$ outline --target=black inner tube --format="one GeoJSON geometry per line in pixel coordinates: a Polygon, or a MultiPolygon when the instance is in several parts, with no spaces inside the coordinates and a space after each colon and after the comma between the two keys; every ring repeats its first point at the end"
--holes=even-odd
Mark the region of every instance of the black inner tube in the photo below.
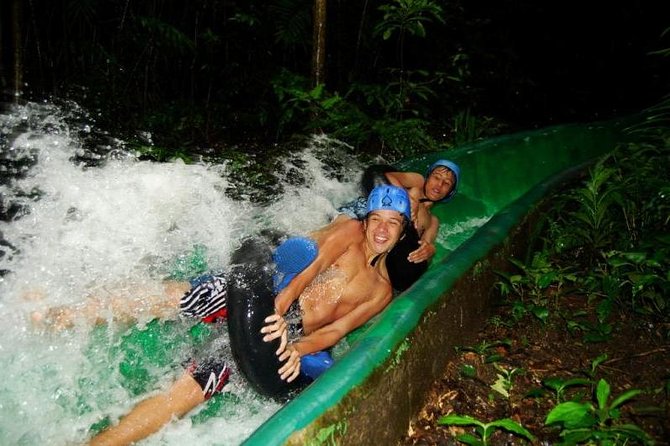
{"type": "Polygon", "coordinates": [[[413,263],[408,260],[409,254],[420,246],[418,242],[419,238],[417,231],[411,223],[407,228],[403,237],[392,249],[386,257],[386,266],[392,286],[397,292],[403,292],[418,280],[421,275],[428,269],[428,262],[413,263]]]}
{"type": "Polygon", "coordinates": [[[246,240],[233,256],[228,285],[228,326],[231,351],[239,369],[257,393],[279,400],[284,401],[305,384],[300,378],[292,383],[287,383],[280,378],[278,371],[281,364],[275,354],[281,341],[264,342],[260,330],[265,324],[263,319],[274,313],[274,298],[272,274],[272,253],[271,246],[266,240],[254,238],[246,240]]]}

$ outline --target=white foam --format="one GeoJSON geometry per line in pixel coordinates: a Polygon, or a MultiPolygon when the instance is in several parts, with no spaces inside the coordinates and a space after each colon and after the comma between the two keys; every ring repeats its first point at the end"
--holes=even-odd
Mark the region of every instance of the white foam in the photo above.
{"type": "MultiPolygon", "coordinates": [[[[266,208],[231,199],[224,193],[230,185],[224,165],[139,162],[133,155],[118,150],[99,167],[87,167],[72,160],[86,151],[64,118],[66,112],[50,104],[28,104],[0,117],[0,132],[11,144],[3,155],[6,160],[34,160],[29,163],[17,163],[13,181],[0,187],[3,204],[21,204],[29,213],[9,222],[0,222],[0,235],[14,247],[1,246],[0,269],[11,271],[0,279],[0,359],[4,375],[0,388],[0,444],[67,444],[85,441],[88,427],[105,416],[118,417],[142,398],[131,394],[121,385],[120,360],[114,356],[114,348],[119,341],[113,325],[108,330],[109,341],[91,342],[91,333],[86,327],[51,335],[34,330],[26,317],[31,310],[86,301],[86,293],[93,285],[123,283],[129,281],[157,281],[165,276],[178,258],[189,255],[197,245],[206,247],[205,256],[209,268],[223,268],[241,238],[268,226],[290,233],[303,233],[327,222],[336,206],[356,196],[355,184],[360,172],[355,163],[349,163],[344,176],[351,181],[341,181],[326,174],[327,167],[316,154],[329,144],[328,139],[315,139],[312,145],[286,163],[287,171],[293,162],[305,180],[297,185],[283,178],[284,193],[266,208]],[[45,294],[41,301],[24,300],[25,292],[39,289],[45,294]]],[[[238,444],[279,408],[278,404],[256,396],[236,373],[230,388],[243,402],[228,418],[213,418],[194,426],[189,417],[171,424],[158,434],[147,440],[147,444],[238,444]]]]}

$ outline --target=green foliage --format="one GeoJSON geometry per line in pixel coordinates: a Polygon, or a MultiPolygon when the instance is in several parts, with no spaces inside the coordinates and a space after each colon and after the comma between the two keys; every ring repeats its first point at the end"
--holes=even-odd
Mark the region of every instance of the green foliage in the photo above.
{"type": "Polygon", "coordinates": [[[281,108],[280,119],[278,123],[278,136],[287,130],[299,128],[304,131],[312,131],[320,130],[328,132],[332,137],[340,138],[354,145],[366,141],[370,136],[370,128],[369,119],[364,113],[337,94],[330,94],[322,83],[310,89],[308,79],[283,69],[273,81],[273,87],[281,108]]]}
{"type": "Polygon", "coordinates": [[[614,398],[610,402],[610,386],[605,380],[601,379],[596,386],[594,397],[596,404],[591,401],[581,402],[572,401],[559,404],[550,411],[545,420],[546,425],[556,424],[562,428],[560,435],[563,439],[563,444],[569,445],[580,444],[599,444],[606,445],[625,444],[629,442],[645,444],[653,444],[653,441],[649,435],[636,425],[619,423],[621,412],[620,407],[639,394],[640,390],[629,390],[614,398]]]}
{"type": "Polygon", "coordinates": [[[332,107],[342,99],[337,95],[328,96],[323,83],[312,88],[309,87],[309,80],[303,76],[298,75],[286,70],[281,70],[279,74],[273,79],[272,84],[273,88],[281,109],[280,118],[277,126],[278,130],[278,134],[281,134],[287,126],[294,125],[298,122],[308,122],[313,116],[317,116],[326,110],[332,107]]]}
{"type": "Polygon", "coordinates": [[[368,111],[371,116],[393,116],[397,111],[402,109],[403,105],[396,91],[392,90],[387,83],[379,84],[368,84],[360,82],[353,82],[345,96],[350,101],[361,103],[368,111]]]}
{"type": "Polygon", "coordinates": [[[604,247],[611,244],[613,235],[616,228],[615,221],[616,216],[611,212],[615,204],[621,205],[622,199],[619,189],[620,182],[615,180],[610,181],[616,173],[616,169],[605,167],[601,161],[591,171],[590,177],[583,188],[577,189],[573,194],[573,199],[581,205],[571,214],[573,224],[571,229],[583,245],[587,247],[592,259],[599,255],[604,247]]]}
{"type": "Polygon", "coordinates": [[[75,1],[70,1],[66,2],[65,7],[66,16],[68,19],[68,23],[73,24],[71,25],[84,23],[89,26],[93,25],[95,21],[96,9],[95,10],[94,0],[79,0],[75,1]]]}
{"type": "MultiPolygon", "coordinates": [[[[666,47],[659,50],[653,51],[648,54],[655,55],[659,55],[665,57],[669,57],[670,55],[670,47],[666,47]]],[[[670,27],[668,27],[661,33],[661,37],[665,36],[670,35],[670,27]]]]}
{"type": "MultiPolygon", "coordinates": [[[[322,84],[310,89],[308,79],[283,70],[273,81],[273,86],[282,111],[278,127],[280,134],[288,129],[301,127],[305,131],[323,131],[352,145],[359,145],[375,139],[389,158],[401,158],[437,149],[439,144],[429,135],[427,128],[428,123],[420,119],[411,119],[399,120],[383,117],[379,119],[373,119],[353,104],[337,94],[330,94],[322,84]]],[[[368,89],[358,84],[356,92],[368,94],[365,99],[367,103],[381,106],[385,114],[387,107],[392,107],[390,96],[384,93],[383,89],[375,88],[368,89]]]]}
{"type": "Polygon", "coordinates": [[[554,391],[556,399],[559,403],[564,400],[565,394],[568,389],[572,387],[580,386],[581,387],[586,386],[590,386],[593,382],[589,379],[581,378],[577,378],[565,379],[557,377],[551,377],[542,381],[542,385],[554,391]]]}
{"type": "Polygon", "coordinates": [[[473,446],[488,446],[491,435],[499,430],[508,431],[515,435],[533,442],[536,438],[526,429],[518,423],[510,419],[501,419],[488,423],[484,423],[472,417],[454,414],[440,417],[437,424],[444,425],[467,426],[474,426],[474,431],[477,436],[470,434],[464,434],[457,436],[458,441],[473,446]]]}
{"type": "Polygon", "coordinates": [[[565,268],[561,268],[554,265],[549,257],[549,253],[545,251],[535,253],[529,265],[515,259],[509,261],[520,270],[521,274],[509,273],[502,271],[495,272],[503,279],[496,283],[502,294],[508,297],[512,295],[517,296],[521,299],[512,303],[514,307],[512,313],[517,322],[527,314],[531,314],[543,323],[546,323],[549,313],[549,305],[557,303],[562,294],[564,286],[569,283],[574,283],[577,279],[576,275],[565,268]],[[554,297],[553,302],[549,301],[548,297],[554,297]]]}
{"type": "Polygon", "coordinates": [[[390,39],[393,34],[398,33],[401,37],[406,33],[420,37],[425,37],[426,35],[424,24],[430,22],[434,19],[443,23],[445,23],[441,16],[442,10],[438,3],[432,0],[392,0],[392,3],[381,5],[378,9],[383,12],[383,16],[382,21],[375,26],[374,31],[375,35],[381,35],[384,40],[390,39]]]}
{"type": "Polygon", "coordinates": [[[437,96],[433,86],[442,82],[442,76],[438,73],[433,73],[423,70],[415,70],[389,69],[389,80],[386,84],[385,88],[389,94],[393,96],[386,103],[390,106],[385,109],[384,117],[390,117],[403,118],[408,116],[413,117],[419,117],[426,114],[421,111],[428,102],[437,96]]]}
{"type": "Polygon", "coordinates": [[[139,27],[149,38],[156,46],[162,47],[167,50],[165,56],[171,52],[178,54],[185,54],[190,53],[194,50],[195,46],[194,42],[185,34],[180,30],[174,26],[156,17],[145,16],[137,17],[137,23],[139,27]]]}
{"type": "Polygon", "coordinates": [[[463,364],[460,369],[460,374],[463,376],[467,378],[475,378],[476,376],[476,368],[473,366],[469,364],[463,364]]]}
{"type": "Polygon", "coordinates": [[[555,219],[551,225],[548,238],[548,254],[556,254],[564,256],[571,254],[571,262],[578,258],[582,267],[589,267],[602,258],[603,251],[615,241],[621,216],[614,211],[619,210],[623,200],[619,192],[621,188],[621,183],[617,177],[616,169],[606,166],[603,158],[590,172],[589,178],[584,185],[558,197],[556,205],[562,212],[556,211],[553,215],[555,219]]]}
{"type": "Polygon", "coordinates": [[[582,332],[586,342],[599,342],[609,339],[614,328],[608,321],[609,317],[617,308],[628,309],[663,320],[668,320],[670,304],[670,288],[668,271],[670,267],[670,237],[667,232],[670,219],[670,180],[667,175],[670,164],[668,153],[669,139],[660,138],[653,144],[632,144],[621,147],[612,154],[604,157],[592,168],[583,186],[559,195],[553,202],[553,211],[545,216],[544,223],[548,225],[548,232],[543,249],[535,253],[529,265],[511,259],[519,272],[500,272],[501,279],[497,284],[502,294],[511,300],[513,321],[517,321],[531,313],[543,322],[551,305],[550,296],[557,302],[569,283],[572,294],[584,294],[594,305],[594,318],[586,314],[562,314],[571,333],[582,332]]]}
{"type": "Polygon", "coordinates": [[[428,123],[420,119],[409,119],[398,121],[389,119],[376,121],[371,125],[374,133],[378,135],[382,143],[382,151],[387,149],[391,152],[384,154],[391,158],[403,158],[437,149],[437,143],[429,134],[427,130],[428,123]]]}
{"type": "Polygon", "coordinates": [[[131,144],[130,147],[136,151],[140,158],[148,158],[156,161],[163,162],[178,159],[191,164],[192,160],[189,154],[182,150],[173,148],[169,148],[151,145],[139,144],[131,144]]]}
{"type": "Polygon", "coordinates": [[[426,36],[425,24],[436,20],[444,24],[442,16],[442,8],[433,0],[393,0],[389,3],[377,7],[383,14],[381,21],[376,24],[373,32],[374,36],[382,36],[382,40],[389,40],[393,34],[398,34],[398,50],[400,61],[400,66],[398,70],[390,69],[393,78],[398,79],[389,83],[389,88],[396,91],[397,100],[394,102],[398,119],[404,118],[404,114],[408,109],[415,117],[419,114],[414,107],[408,106],[417,98],[424,101],[430,96],[435,96],[435,92],[429,84],[442,77],[434,73],[426,80],[428,73],[424,70],[406,71],[404,62],[405,52],[405,39],[407,34],[422,38],[426,36]],[[424,80],[415,81],[414,77],[424,77],[424,80]]]}
{"type": "Polygon", "coordinates": [[[511,327],[512,325],[503,317],[499,315],[494,315],[486,322],[489,324],[494,327],[498,328],[503,327],[511,327]]]}
{"type": "Polygon", "coordinates": [[[666,132],[666,139],[660,139],[654,144],[633,144],[623,147],[606,160],[619,171],[619,176],[622,180],[622,193],[624,200],[622,206],[623,215],[622,228],[624,232],[620,234],[618,242],[612,247],[624,250],[629,250],[636,244],[644,242],[644,238],[652,237],[666,229],[670,218],[670,181],[667,175],[669,161],[667,152],[670,147],[670,132],[666,132]]]}
{"type": "Polygon", "coordinates": [[[549,248],[556,253],[571,251],[584,260],[584,266],[602,265],[609,249],[628,251],[634,246],[644,242],[644,238],[654,237],[668,225],[670,212],[670,182],[667,177],[668,164],[667,147],[668,141],[655,144],[633,144],[622,147],[611,155],[605,157],[595,165],[583,187],[559,197],[557,207],[562,208],[562,212],[555,212],[556,222],[550,229],[550,238],[558,242],[549,248]]]}
{"type": "Polygon", "coordinates": [[[483,358],[485,363],[494,363],[500,360],[502,357],[497,351],[498,348],[504,348],[506,349],[511,347],[511,342],[508,338],[491,342],[485,340],[473,346],[456,347],[456,351],[473,352],[483,358]]]}
{"type": "Polygon", "coordinates": [[[591,379],[595,379],[597,369],[603,362],[607,360],[608,354],[605,353],[598,356],[593,360],[591,361],[589,369],[583,370],[583,373],[591,379]]]}
{"type": "MultiPolygon", "coordinates": [[[[381,84],[375,84],[353,83],[345,95],[347,100],[358,105],[369,116],[371,121],[401,121],[412,119],[428,124],[425,118],[430,115],[430,104],[437,96],[436,87],[444,82],[444,74],[422,70],[410,70],[404,71],[397,69],[389,69],[384,71],[386,81],[381,84]]],[[[430,147],[429,150],[436,150],[436,147],[430,147]]]]}
{"type": "Polygon", "coordinates": [[[516,368],[507,369],[496,363],[494,363],[494,367],[499,373],[496,374],[496,380],[493,385],[490,386],[493,390],[497,392],[507,399],[509,399],[513,388],[514,381],[514,377],[518,374],[522,372],[522,369],[516,368]]]}
{"type": "Polygon", "coordinates": [[[616,169],[618,173],[609,181],[619,182],[619,186],[603,185],[603,189],[617,187],[622,198],[620,205],[621,218],[610,223],[614,230],[608,235],[609,243],[600,248],[598,264],[585,279],[584,283],[590,291],[605,296],[611,305],[616,302],[643,314],[652,314],[664,319],[668,317],[670,287],[667,272],[670,266],[670,239],[667,228],[670,220],[670,181],[666,175],[670,162],[667,153],[668,140],[656,145],[636,144],[622,148],[603,161],[612,165],[607,169],[616,169]]]}
{"type": "Polygon", "coordinates": [[[268,8],[274,18],[273,23],[276,28],[275,35],[276,42],[282,45],[286,48],[301,47],[305,50],[311,38],[311,6],[313,2],[309,0],[275,0],[268,5],[268,8]]]}
{"type": "Polygon", "coordinates": [[[607,253],[607,260],[611,277],[615,278],[621,293],[630,297],[630,304],[635,311],[644,314],[655,314],[660,316],[667,314],[670,304],[667,298],[670,293],[669,267],[670,251],[670,235],[657,235],[654,245],[648,247],[649,251],[624,252],[614,251],[607,253]]]}
{"type": "Polygon", "coordinates": [[[498,126],[491,117],[478,117],[472,113],[470,108],[457,112],[453,119],[452,134],[452,144],[457,146],[476,141],[486,136],[499,132],[498,126]]]}
{"type": "Polygon", "coordinates": [[[348,427],[346,422],[343,421],[320,428],[315,437],[309,440],[304,446],[319,446],[330,445],[334,446],[339,444],[338,439],[342,437],[347,431],[348,427]]]}
{"type": "Polygon", "coordinates": [[[643,111],[644,120],[629,127],[627,131],[632,134],[641,134],[652,140],[662,140],[667,137],[667,129],[670,122],[670,98],[666,98],[666,99],[655,105],[643,111]]]}
{"type": "Polygon", "coordinates": [[[163,161],[178,157],[189,163],[193,155],[193,146],[202,144],[211,138],[211,129],[209,119],[205,110],[192,107],[182,103],[170,103],[161,107],[157,107],[150,113],[143,114],[143,120],[137,123],[138,127],[146,130],[151,133],[154,144],[149,145],[144,142],[132,143],[135,149],[148,157],[158,161],[163,161]]]}

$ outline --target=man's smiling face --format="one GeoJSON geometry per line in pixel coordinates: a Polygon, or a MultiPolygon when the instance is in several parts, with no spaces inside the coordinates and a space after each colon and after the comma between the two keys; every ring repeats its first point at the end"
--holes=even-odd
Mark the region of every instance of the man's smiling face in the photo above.
{"type": "Polygon", "coordinates": [[[397,242],[402,234],[404,227],[404,216],[399,212],[392,210],[377,210],[370,213],[366,220],[365,232],[367,244],[374,252],[378,254],[389,251],[397,242]]]}

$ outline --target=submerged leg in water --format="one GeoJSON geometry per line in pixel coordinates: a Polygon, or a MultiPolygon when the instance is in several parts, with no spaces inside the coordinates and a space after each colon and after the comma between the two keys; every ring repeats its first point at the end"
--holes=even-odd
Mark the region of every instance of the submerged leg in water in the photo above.
{"type": "MultiPolygon", "coordinates": [[[[53,307],[46,310],[33,312],[30,317],[35,326],[57,331],[73,327],[79,320],[89,324],[101,324],[111,320],[125,322],[133,322],[144,318],[148,320],[153,318],[168,319],[175,319],[180,311],[180,300],[191,287],[191,283],[184,281],[167,281],[151,286],[145,285],[141,286],[123,287],[110,291],[107,287],[98,289],[83,302],[75,305],[53,307]]],[[[33,291],[30,295],[32,300],[35,294],[33,291]]]]}
{"type": "Polygon", "coordinates": [[[181,417],[211,397],[214,393],[219,392],[228,381],[230,371],[225,363],[220,363],[214,369],[211,364],[185,372],[167,391],[142,401],[132,411],[122,418],[119,423],[103,431],[91,439],[89,446],[119,446],[132,444],[158,431],[172,419],[181,417]]]}

